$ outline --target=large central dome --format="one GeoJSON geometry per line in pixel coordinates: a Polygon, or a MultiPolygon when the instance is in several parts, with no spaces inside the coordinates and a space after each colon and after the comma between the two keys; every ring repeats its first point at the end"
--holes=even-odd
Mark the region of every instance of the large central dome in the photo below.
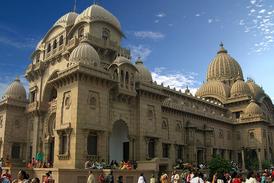
{"type": "Polygon", "coordinates": [[[222,43],[221,42],[220,47],[221,47],[217,54],[217,56],[213,59],[208,68],[207,75],[207,81],[212,80],[229,81],[233,81],[233,82],[238,78],[243,79],[243,75],[242,70],[238,62],[227,53],[227,50],[225,50],[222,43]]]}
{"type": "Polygon", "coordinates": [[[91,22],[96,21],[101,21],[106,22],[112,25],[118,29],[120,32],[121,30],[121,26],[119,20],[112,14],[108,11],[102,7],[98,5],[95,4],[89,7],[85,10],[77,17],[75,21],[75,25],[83,21],[91,22]]]}

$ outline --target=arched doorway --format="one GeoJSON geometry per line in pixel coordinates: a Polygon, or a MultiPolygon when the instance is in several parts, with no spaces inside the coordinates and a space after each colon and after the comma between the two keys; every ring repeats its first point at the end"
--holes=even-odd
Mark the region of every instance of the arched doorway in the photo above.
{"type": "Polygon", "coordinates": [[[118,121],[116,121],[113,125],[112,134],[111,132],[109,143],[109,157],[110,162],[112,160],[120,161],[124,160],[125,161],[129,160],[129,146],[128,131],[128,127],[126,123],[124,121],[120,120],[118,121]]]}

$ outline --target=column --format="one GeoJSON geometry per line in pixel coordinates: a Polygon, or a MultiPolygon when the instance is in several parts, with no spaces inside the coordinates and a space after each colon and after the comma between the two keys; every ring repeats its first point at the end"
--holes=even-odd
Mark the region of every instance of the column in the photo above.
{"type": "Polygon", "coordinates": [[[261,155],[261,149],[259,148],[255,150],[257,151],[256,152],[259,164],[259,171],[263,170],[262,169],[261,155]]]}
{"type": "Polygon", "coordinates": [[[245,162],[244,151],[244,149],[245,151],[244,146],[241,151],[242,157],[242,171],[245,172],[246,171],[245,166],[245,162]]]}
{"type": "Polygon", "coordinates": [[[33,119],[33,136],[32,141],[33,139],[32,144],[32,157],[35,157],[38,151],[39,145],[39,118],[38,116],[34,116],[33,119]]]}
{"type": "Polygon", "coordinates": [[[127,137],[129,138],[129,159],[131,160],[135,160],[135,138],[136,137],[132,136],[127,137]]]}

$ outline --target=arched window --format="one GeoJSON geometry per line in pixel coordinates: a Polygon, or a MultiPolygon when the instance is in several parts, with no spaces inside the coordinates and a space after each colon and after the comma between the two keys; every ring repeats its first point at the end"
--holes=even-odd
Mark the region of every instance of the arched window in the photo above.
{"type": "Polygon", "coordinates": [[[110,37],[110,30],[106,28],[103,28],[102,35],[102,39],[104,40],[108,40],[110,37]]]}
{"type": "Polygon", "coordinates": [[[53,45],[53,49],[56,49],[57,45],[57,41],[55,40],[54,39],[53,45]]]}
{"type": "Polygon", "coordinates": [[[78,37],[80,38],[84,37],[84,27],[80,27],[78,31],[78,37]]]}
{"type": "Polygon", "coordinates": [[[255,137],[255,136],[254,132],[250,132],[249,135],[250,135],[250,139],[254,139],[255,137]]]}
{"type": "Polygon", "coordinates": [[[127,71],[125,77],[126,88],[128,88],[129,82],[129,73],[127,71]]]}
{"type": "Polygon", "coordinates": [[[47,47],[47,52],[49,53],[51,50],[51,44],[49,43],[47,47]]]}
{"type": "Polygon", "coordinates": [[[57,90],[54,88],[52,88],[50,95],[49,101],[51,101],[57,98],[57,90]]]}
{"type": "Polygon", "coordinates": [[[64,39],[63,40],[63,35],[61,35],[59,39],[59,45],[63,45],[64,39]]]}
{"type": "Polygon", "coordinates": [[[125,71],[121,70],[120,80],[121,84],[121,87],[125,86],[124,85],[124,72],[125,71]]]}

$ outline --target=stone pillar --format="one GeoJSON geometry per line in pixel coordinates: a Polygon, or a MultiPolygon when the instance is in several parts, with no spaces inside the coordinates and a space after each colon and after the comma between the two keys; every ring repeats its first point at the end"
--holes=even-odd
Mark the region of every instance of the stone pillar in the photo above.
{"type": "Polygon", "coordinates": [[[212,158],[213,154],[213,148],[212,147],[209,147],[205,148],[205,162],[209,162],[212,158]]]}
{"type": "Polygon", "coordinates": [[[160,139],[155,139],[155,157],[162,158],[162,143],[160,139]]]}
{"type": "Polygon", "coordinates": [[[244,151],[245,151],[243,147],[241,151],[242,157],[242,171],[245,172],[246,171],[245,166],[245,158],[244,151]]]}
{"type": "Polygon", "coordinates": [[[32,144],[32,157],[35,157],[39,149],[39,116],[34,116],[33,119],[33,136],[32,141],[33,139],[32,144]]]}
{"type": "Polygon", "coordinates": [[[259,171],[263,170],[262,169],[262,165],[261,156],[261,149],[259,148],[257,149],[256,150],[257,157],[258,159],[259,167],[259,171]]]}
{"type": "Polygon", "coordinates": [[[133,136],[129,136],[129,159],[131,160],[135,160],[135,137],[133,136]]]}
{"type": "Polygon", "coordinates": [[[175,162],[176,158],[176,146],[175,148],[176,145],[174,144],[170,144],[169,147],[169,157],[172,162],[175,162]]]}

